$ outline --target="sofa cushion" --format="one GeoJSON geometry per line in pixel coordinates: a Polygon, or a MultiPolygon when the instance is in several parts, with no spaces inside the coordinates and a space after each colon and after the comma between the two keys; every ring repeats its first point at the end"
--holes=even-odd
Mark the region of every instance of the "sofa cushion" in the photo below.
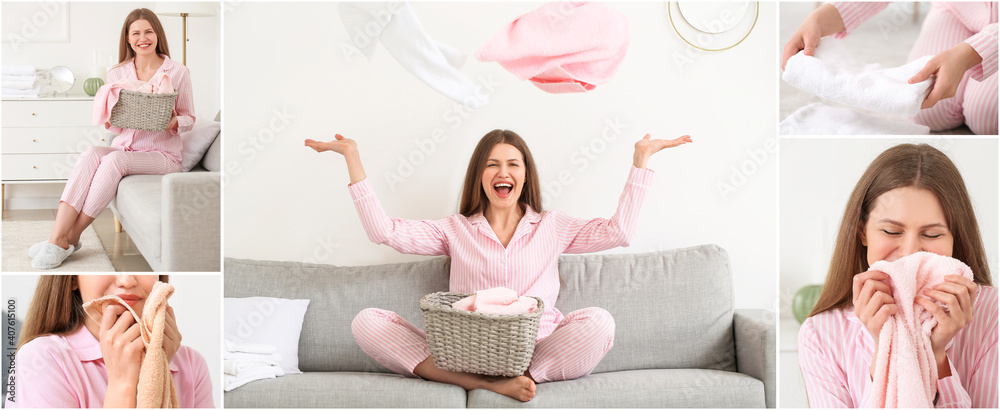
{"type": "Polygon", "coordinates": [[[143,257],[152,265],[161,259],[162,237],[162,175],[132,175],[122,178],[119,184],[114,206],[118,214],[118,218],[131,239],[142,252],[143,257]]]}
{"type": "Polygon", "coordinates": [[[221,124],[217,122],[210,122],[194,126],[192,130],[180,134],[183,145],[181,169],[186,172],[201,162],[206,152],[216,139],[220,132],[221,124]]]}
{"type": "MultiPolygon", "coordinates": [[[[521,407],[558,408],[610,408],[614,407],[635,408],[726,408],[730,407],[741,408],[764,407],[764,387],[761,381],[739,373],[704,369],[667,369],[661,370],[641,370],[595,374],[574,380],[538,384],[534,399],[525,403],[485,390],[473,390],[468,393],[468,408],[517,408],[521,407]]],[[[230,402],[228,394],[226,400],[227,408],[230,402]]]]}
{"type": "Polygon", "coordinates": [[[225,297],[243,297],[260,296],[311,300],[305,316],[299,346],[299,368],[305,372],[327,371],[390,372],[367,355],[359,348],[351,333],[351,321],[364,308],[376,307],[393,311],[419,327],[423,327],[422,317],[418,304],[423,295],[448,289],[448,275],[443,266],[445,258],[438,258],[417,262],[370,266],[342,267],[294,262],[261,261],[225,258],[225,297]]]}
{"type": "Polygon", "coordinates": [[[287,375],[271,379],[251,382],[226,393],[224,399],[226,408],[331,408],[335,407],[356,408],[370,407],[383,408],[465,408],[467,397],[465,390],[458,386],[387,374],[371,373],[347,373],[308,372],[300,374],[287,375]]]}
{"type": "Polygon", "coordinates": [[[614,346],[593,373],[626,370],[676,368],[694,368],[736,371],[733,332],[733,289],[728,256],[725,250],[715,244],[642,254],[562,256],[559,265],[560,275],[564,283],[555,306],[565,314],[581,308],[597,306],[610,312],[616,323],[614,346]]]}
{"type": "MultiPolygon", "coordinates": [[[[205,153],[203,159],[202,157],[201,165],[206,170],[213,172],[217,172],[221,170],[221,145],[222,143],[221,132],[218,137],[214,139],[214,141],[205,153]]],[[[200,168],[196,166],[195,169],[200,168]]]]}

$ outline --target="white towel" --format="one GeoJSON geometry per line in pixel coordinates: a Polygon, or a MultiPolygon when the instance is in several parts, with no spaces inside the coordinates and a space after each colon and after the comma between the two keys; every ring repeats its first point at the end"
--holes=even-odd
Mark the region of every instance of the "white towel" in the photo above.
{"type": "Polygon", "coordinates": [[[913,116],[917,114],[933,83],[933,77],[916,84],[908,84],[907,81],[924,67],[931,56],[925,56],[899,67],[885,68],[878,64],[866,64],[856,59],[839,40],[828,38],[822,40],[816,49],[815,56],[806,56],[802,51],[788,59],[782,79],[791,85],[822,98],[850,106],[872,111],[913,116]]]}
{"type": "Polygon", "coordinates": [[[282,375],[280,367],[262,366],[260,368],[245,372],[239,376],[235,376],[230,374],[224,374],[224,391],[228,392],[236,388],[253,381],[267,379],[272,379],[282,375]]]}
{"type": "Polygon", "coordinates": [[[5,77],[2,81],[2,88],[7,89],[19,89],[26,90],[35,88],[35,78],[32,76],[15,76],[18,77],[23,77],[26,79],[9,79],[5,77]]]}
{"type": "Polygon", "coordinates": [[[782,121],[779,126],[779,134],[784,135],[925,135],[929,133],[929,127],[915,123],[906,116],[895,114],[884,114],[868,112],[855,109],[834,107],[823,103],[815,103],[801,108],[782,121]]]}
{"type": "Polygon", "coordinates": [[[274,367],[276,370],[275,375],[284,375],[283,369],[277,365],[268,364],[237,359],[224,359],[224,373],[236,376],[241,376],[253,371],[258,368],[263,367],[274,367]]]}
{"type": "Polygon", "coordinates": [[[270,365],[280,366],[281,364],[282,358],[280,354],[259,354],[224,351],[224,360],[240,360],[249,363],[260,363],[270,365]]]}
{"type": "Polygon", "coordinates": [[[5,88],[0,89],[0,93],[2,93],[2,96],[6,98],[10,97],[17,98],[30,98],[37,97],[40,92],[40,87],[35,87],[31,89],[21,89],[9,88],[3,87],[5,88]]]}
{"type": "Polygon", "coordinates": [[[354,46],[370,61],[374,52],[376,42],[380,42],[399,64],[418,78],[440,93],[471,108],[478,108],[487,104],[488,100],[485,95],[477,92],[478,86],[458,70],[464,63],[466,59],[465,55],[456,49],[431,39],[424,30],[408,3],[378,2],[348,3],[344,2],[339,4],[339,14],[350,39],[354,46]]]}
{"type": "Polygon", "coordinates": [[[227,343],[226,350],[230,352],[238,352],[260,354],[264,354],[264,355],[277,353],[277,349],[274,345],[255,343],[233,343],[231,344],[227,343]]]}
{"type": "Polygon", "coordinates": [[[7,75],[35,75],[36,71],[35,67],[31,65],[3,65],[0,69],[0,74],[7,75]]]}

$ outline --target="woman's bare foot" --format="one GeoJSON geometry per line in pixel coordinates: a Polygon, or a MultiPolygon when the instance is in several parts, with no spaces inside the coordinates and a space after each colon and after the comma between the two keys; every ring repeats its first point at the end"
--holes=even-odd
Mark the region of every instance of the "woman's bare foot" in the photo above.
{"type": "Polygon", "coordinates": [[[535,396],[536,386],[534,381],[528,377],[522,375],[514,378],[496,378],[487,382],[486,389],[515,399],[524,402],[531,400],[535,396]]]}

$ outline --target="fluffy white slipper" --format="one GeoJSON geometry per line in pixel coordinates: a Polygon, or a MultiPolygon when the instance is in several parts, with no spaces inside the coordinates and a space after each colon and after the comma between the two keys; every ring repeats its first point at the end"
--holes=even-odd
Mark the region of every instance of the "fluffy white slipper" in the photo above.
{"type": "Polygon", "coordinates": [[[69,249],[64,249],[57,245],[51,244],[46,242],[46,243],[39,252],[32,260],[31,266],[36,269],[51,269],[60,266],[63,261],[72,254],[74,250],[74,246],[70,245],[69,249]]]}
{"type": "MultiPolygon", "coordinates": [[[[28,256],[33,259],[35,257],[48,241],[42,241],[31,246],[28,251],[28,256]]],[[[82,242],[74,247],[74,253],[82,248],[82,242]]]]}

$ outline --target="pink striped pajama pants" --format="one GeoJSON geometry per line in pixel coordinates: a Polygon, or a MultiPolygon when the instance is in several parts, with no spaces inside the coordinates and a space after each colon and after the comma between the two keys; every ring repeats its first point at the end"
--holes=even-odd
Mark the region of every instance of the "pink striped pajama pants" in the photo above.
{"type": "MultiPolygon", "coordinates": [[[[941,131],[957,127],[965,123],[973,133],[981,135],[994,135],[998,133],[997,78],[996,74],[980,81],[970,78],[972,70],[968,70],[957,88],[955,97],[942,100],[929,109],[921,110],[914,121],[927,126],[934,131],[941,131]]],[[[925,55],[936,55],[964,41],[976,33],[948,9],[942,5],[935,3],[926,17],[917,40],[909,56],[909,62],[925,55]]]]}
{"type": "Polygon", "coordinates": [[[181,167],[179,162],[161,152],[145,152],[125,151],[112,147],[96,146],[87,149],[81,156],[70,176],[61,198],[60,202],[65,202],[78,211],[95,218],[103,211],[115,196],[119,182],[124,176],[136,174],[166,174],[180,171],[181,167]]]}
{"type": "MultiPolygon", "coordinates": [[[[534,381],[538,383],[552,381],[569,380],[589,375],[613,345],[615,325],[612,316],[604,309],[592,307],[574,311],[565,316],[556,329],[548,336],[538,341],[528,371],[534,381]]],[[[413,325],[393,312],[379,309],[369,308],[359,313],[352,322],[352,332],[355,339],[364,352],[390,370],[408,377],[418,377],[413,372],[416,366],[430,356],[424,331],[413,325]]]]}

